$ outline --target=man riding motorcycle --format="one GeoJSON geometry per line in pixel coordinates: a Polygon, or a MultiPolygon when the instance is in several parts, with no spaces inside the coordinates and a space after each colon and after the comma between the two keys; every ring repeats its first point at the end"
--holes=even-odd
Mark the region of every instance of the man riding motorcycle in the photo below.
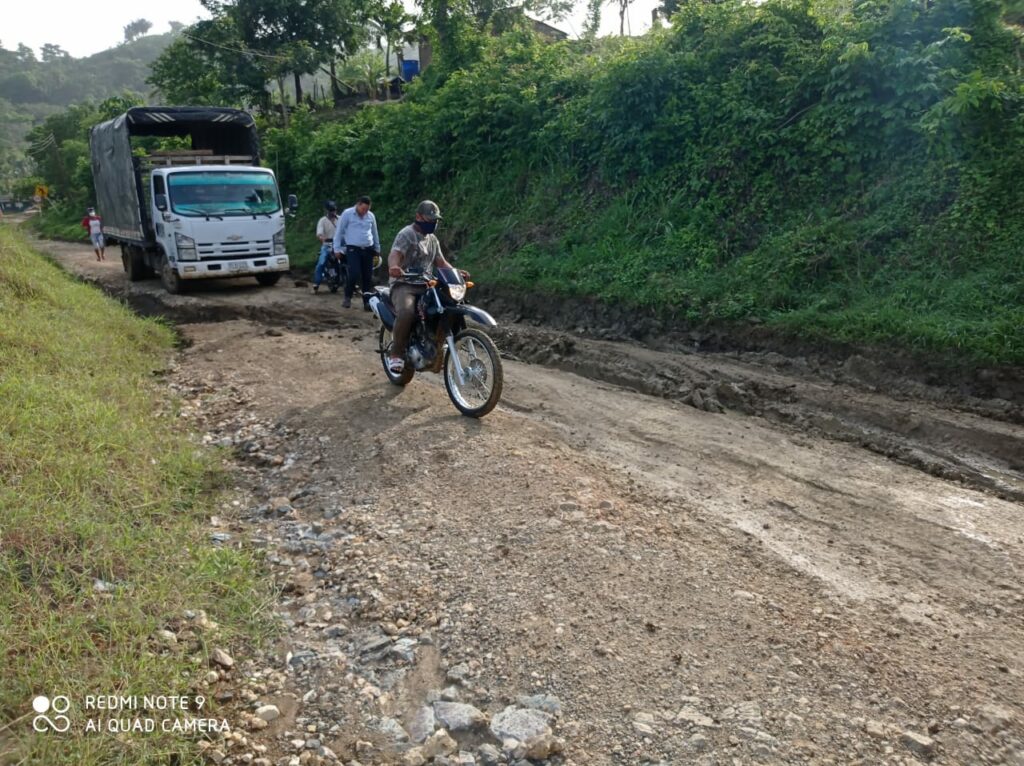
{"type": "Polygon", "coordinates": [[[314,272],[314,284],[312,290],[314,294],[318,293],[319,288],[323,279],[324,271],[328,258],[332,257],[332,245],[338,217],[337,210],[337,205],[334,200],[325,201],[325,215],[319,219],[316,229],[317,237],[321,244],[321,248],[314,272]]]}
{"type": "MultiPolygon", "coordinates": [[[[388,259],[392,303],[397,313],[393,331],[393,343],[387,368],[393,373],[398,375],[403,371],[409,335],[415,322],[417,302],[427,289],[424,284],[410,284],[402,280],[403,273],[412,271],[421,272],[426,276],[432,275],[434,268],[455,268],[445,259],[435,233],[437,222],[442,218],[438,205],[431,200],[424,200],[417,207],[414,222],[400,230],[394,241],[388,259]]],[[[464,277],[469,275],[462,272],[464,277]]]]}

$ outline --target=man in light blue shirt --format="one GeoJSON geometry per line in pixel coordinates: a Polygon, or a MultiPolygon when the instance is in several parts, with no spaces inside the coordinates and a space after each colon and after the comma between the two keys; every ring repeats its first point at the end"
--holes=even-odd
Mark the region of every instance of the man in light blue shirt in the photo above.
{"type": "Polygon", "coordinates": [[[373,291],[373,278],[372,273],[375,259],[379,262],[381,248],[376,219],[370,210],[371,200],[368,196],[361,196],[355,205],[345,210],[339,218],[333,241],[333,248],[336,253],[345,253],[348,266],[348,279],[345,289],[343,307],[349,309],[356,282],[358,282],[362,293],[364,310],[369,311],[367,294],[373,291]]]}

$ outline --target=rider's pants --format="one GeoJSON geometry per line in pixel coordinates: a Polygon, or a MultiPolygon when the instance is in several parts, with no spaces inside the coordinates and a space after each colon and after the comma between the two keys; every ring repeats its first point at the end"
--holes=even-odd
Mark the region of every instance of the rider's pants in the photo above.
{"type": "Polygon", "coordinates": [[[403,283],[393,283],[390,294],[392,303],[396,311],[396,318],[393,330],[393,337],[392,356],[404,359],[406,353],[409,335],[416,320],[416,310],[418,299],[426,292],[426,285],[411,285],[403,283]]]}
{"type": "Polygon", "coordinates": [[[323,272],[328,258],[332,250],[332,243],[328,241],[323,243],[321,249],[319,257],[315,268],[314,277],[314,285],[320,286],[323,278],[323,272]]]}

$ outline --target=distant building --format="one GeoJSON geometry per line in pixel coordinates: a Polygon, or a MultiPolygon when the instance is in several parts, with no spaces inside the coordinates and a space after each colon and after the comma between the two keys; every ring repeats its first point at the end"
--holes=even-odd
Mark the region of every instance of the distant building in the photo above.
{"type": "Polygon", "coordinates": [[[512,28],[520,21],[525,21],[527,26],[544,41],[550,43],[559,42],[568,39],[569,34],[542,21],[528,16],[522,7],[516,6],[497,10],[492,17],[492,31],[496,34],[500,34],[512,28]]]}
{"type": "Polygon", "coordinates": [[[544,22],[527,16],[526,19],[532,25],[533,31],[548,43],[553,43],[568,40],[569,34],[544,22]]]}

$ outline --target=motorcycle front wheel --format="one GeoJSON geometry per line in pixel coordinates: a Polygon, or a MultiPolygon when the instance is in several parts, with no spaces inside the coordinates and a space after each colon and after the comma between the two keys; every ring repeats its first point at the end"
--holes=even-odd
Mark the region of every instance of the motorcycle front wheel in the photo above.
{"type": "Polygon", "coordinates": [[[492,411],[500,399],[503,383],[503,370],[500,355],[494,343],[483,331],[468,328],[455,337],[455,349],[464,372],[464,380],[460,384],[453,357],[446,348],[444,368],[444,382],[449,397],[458,410],[466,416],[479,418],[492,411]]]}
{"type": "Polygon", "coordinates": [[[379,338],[379,352],[387,379],[394,385],[403,386],[407,385],[412,379],[414,374],[414,370],[408,362],[402,372],[396,375],[389,368],[388,361],[393,342],[393,337],[391,332],[387,327],[382,324],[380,329],[379,338]]]}

